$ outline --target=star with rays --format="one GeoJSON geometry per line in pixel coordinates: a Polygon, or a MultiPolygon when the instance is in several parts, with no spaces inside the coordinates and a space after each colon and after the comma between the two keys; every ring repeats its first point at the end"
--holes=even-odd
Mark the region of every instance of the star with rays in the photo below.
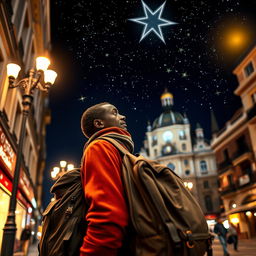
{"type": "Polygon", "coordinates": [[[166,26],[177,24],[177,23],[161,18],[162,13],[165,5],[165,1],[157,10],[153,11],[142,1],[143,8],[145,16],[144,17],[129,19],[131,21],[144,25],[144,27],[142,35],[140,39],[140,43],[149,33],[153,32],[154,33],[165,43],[165,42],[161,28],[161,27],[166,26]]]}
{"type": "Polygon", "coordinates": [[[82,96],[77,100],[84,102],[86,99],[86,97],[82,96]]]}

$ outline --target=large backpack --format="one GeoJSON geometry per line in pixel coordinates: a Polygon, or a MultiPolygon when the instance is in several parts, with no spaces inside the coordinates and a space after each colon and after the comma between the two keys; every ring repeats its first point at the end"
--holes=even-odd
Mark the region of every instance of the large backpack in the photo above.
{"type": "Polygon", "coordinates": [[[142,156],[137,157],[130,153],[123,146],[110,136],[106,135],[98,138],[106,140],[115,146],[123,154],[122,175],[123,183],[129,210],[131,224],[134,231],[127,239],[129,246],[131,256],[203,256],[207,250],[208,255],[212,255],[211,242],[207,224],[203,213],[199,205],[194,197],[184,185],[183,180],[169,168],[154,161],[146,159],[142,156]]]}
{"type": "MultiPolygon", "coordinates": [[[[123,156],[122,173],[122,178],[129,211],[131,225],[123,248],[119,254],[121,256],[125,255],[134,256],[203,256],[208,249],[208,255],[211,255],[211,243],[206,222],[200,207],[193,196],[184,185],[182,179],[175,174],[172,170],[154,161],[146,159],[142,156],[136,157],[130,153],[114,139],[107,135],[96,138],[106,140],[117,148],[123,156]]],[[[84,218],[87,211],[81,183],[80,171],[77,169],[68,172],[58,179],[51,189],[51,193],[55,193],[56,200],[50,203],[43,214],[42,235],[39,245],[40,256],[78,256],[80,247],[87,227],[84,218]]]]}
{"type": "Polygon", "coordinates": [[[85,221],[85,215],[87,209],[82,186],[80,173],[80,169],[74,169],[67,172],[57,180],[51,189],[51,193],[54,193],[55,197],[54,201],[50,202],[43,214],[42,227],[42,235],[38,247],[40,256],[78,256],[80,247],[82,246],[83,238],[87,228],[87,224],[85,221]]]}

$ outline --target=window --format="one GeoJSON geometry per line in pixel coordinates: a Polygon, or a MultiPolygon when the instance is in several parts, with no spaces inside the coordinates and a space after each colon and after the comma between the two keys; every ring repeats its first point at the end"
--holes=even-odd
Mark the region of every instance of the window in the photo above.
{"type": "Polygon", "coordinates": [[[186,144],[184,142],[182,145],[182,150],[185,151],[186,151],[186,144]]]}
{"type": "Polygon", "coordinates": [[[212,199],[210,195],[209,195],[205,196],[204,200],[205,198],[205,202],[206,210],[209,211],[213,211],[213,208],[212,199]]]}
{"type": "Polygon", "coordinates": [[[200,164],[201,174],[207,174],[208,172],[207,168],[207,164],[205,160],[201,161],[200,160],[200,164]]]}
{"type": "Polygon", "coordinates": [[[223,152],[224,159],[225,161],[229,160],[229,156],[228,151],[226,148],[223,152]]]}
{"type": "Polygon", "coordinates": [[[250,62],[245,68],[244,70],[247,77],[250,76],[251,73],[253,73],[254,69],[252,62],[250,62]]]}
{"type": "Polygon", "coordinates": [[[186,138],[185,131],[184,130],[180,130],[179,133],[179,139],[181,140],[185,140],[186,138]]]}
{"type": "Polygon", "coordinates": [[[169,145],[167,145],[163,147],[162,151],[164,155],[166,155],[171,154],[172,150],[172,147],[169,145]]]}
{"type": "Polygon", "coordinates": [[[152,146],[157,145],[157,136],[155,134],[152,138],[152,146]]]}
{"type": "Polygon", "coordinates": [[[157,149],[154,149],[154,154],[156,158],[157,155],[157,149]]]}
{"type": "Polygon", "coordinates": [[[209,188],[209,181],[207,180],[206,179],[203,183],[203,187],[205,188],[209,188]]]}
{"type": "Polygon", "coordinates": [[[186,158],[184,161],[184,165],[187,166],[188,164],[188,160],[186,158]]]}
{"type": "Polygon", "coordinates": [[[173,163],[169,163],[168,162],[167,167],[174,171],[175,169],[175,165],[173,163]]]}
{"type": "Polygon", "coordinates": [[[185,170],[185,173],[187,176],[190,175],[190,170],[185,170]]]}

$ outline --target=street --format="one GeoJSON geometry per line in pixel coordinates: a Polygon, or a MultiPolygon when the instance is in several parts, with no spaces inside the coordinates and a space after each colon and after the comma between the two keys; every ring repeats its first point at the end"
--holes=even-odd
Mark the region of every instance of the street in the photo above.
{"type": "MultiPolygon", "coordinates": [[[[238,247],[238,252],[234,251],[232,245],[228,245],[228,249],[230,254],[230,256],[256,256],[256,238],[252,239],[246,240],[239,240],[238,247]]],[[[223,256],[223,251],[218,239],[219,238],[215,238],[214,240],[213,247],[213,256],[223,256]]],[[[29,252],[28,256],[38,256],[37,245],[36,243],[29,248],[29,252]]]]}
{"type": "MultiPolygon", "coordinates": [[[[230,256],[256,256],[256,239],[254,238],[255,239],[243,240],[239,240],[238,245],[238,251],[234,251],[232,243],[231,245],[228,245],[228,250],[230,254],[230,256]]],[[[222,256],[224,255],[223,252],[221,245],[219,242],[218,238],[215,238],[213,244],[213,256],[222,256]]]]}

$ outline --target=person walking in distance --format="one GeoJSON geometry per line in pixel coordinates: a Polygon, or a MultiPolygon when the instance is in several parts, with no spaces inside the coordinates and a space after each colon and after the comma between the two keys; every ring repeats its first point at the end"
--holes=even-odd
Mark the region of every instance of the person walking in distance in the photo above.
{"type": "Polygon", "coordinates": [[[227,243],[226,238],[227,234],[227,230],[222,223],[221,219],[219,218],[216,220],[217,222],[214,227],[214,234],[215,232],[218,236],[218,238],[222,246],[224,254],[224,256],[230,256],[230,255],[227,249],[227,243]]]}
{"type": "Polygon", "coordinates": [[[88,210],[85,217],[88,225],[80,252],[80,256],[114,256],[121,255],[120,250],[123,245],[127,226],[128,226],[129,216],[127,206],[124,195],[124,190],[121,176],[122,158],[118,149],[109,142],[98,138],[104,135],[112,136],[128,150],[131,152],[133,151],[133,143],[131,136],[127,130],[126,117],[120,114],[117,108],[108,102],[104,102],[93,106],[87,109],[83,114],[81,120],[81,128],[84,134],[89,140],[85,146],[81,168],[82,181],[83,185],[86,202],[88,205],[88,210]]]}
{"type": "Polygon", "coordinates": [[[234,248],[235,251],[238,251],[238,237],[237,230],[234,224],[232,223],[230,223],[230,226],[228,230],[228,236],[231,241],[232,241],[234,248]]]}

